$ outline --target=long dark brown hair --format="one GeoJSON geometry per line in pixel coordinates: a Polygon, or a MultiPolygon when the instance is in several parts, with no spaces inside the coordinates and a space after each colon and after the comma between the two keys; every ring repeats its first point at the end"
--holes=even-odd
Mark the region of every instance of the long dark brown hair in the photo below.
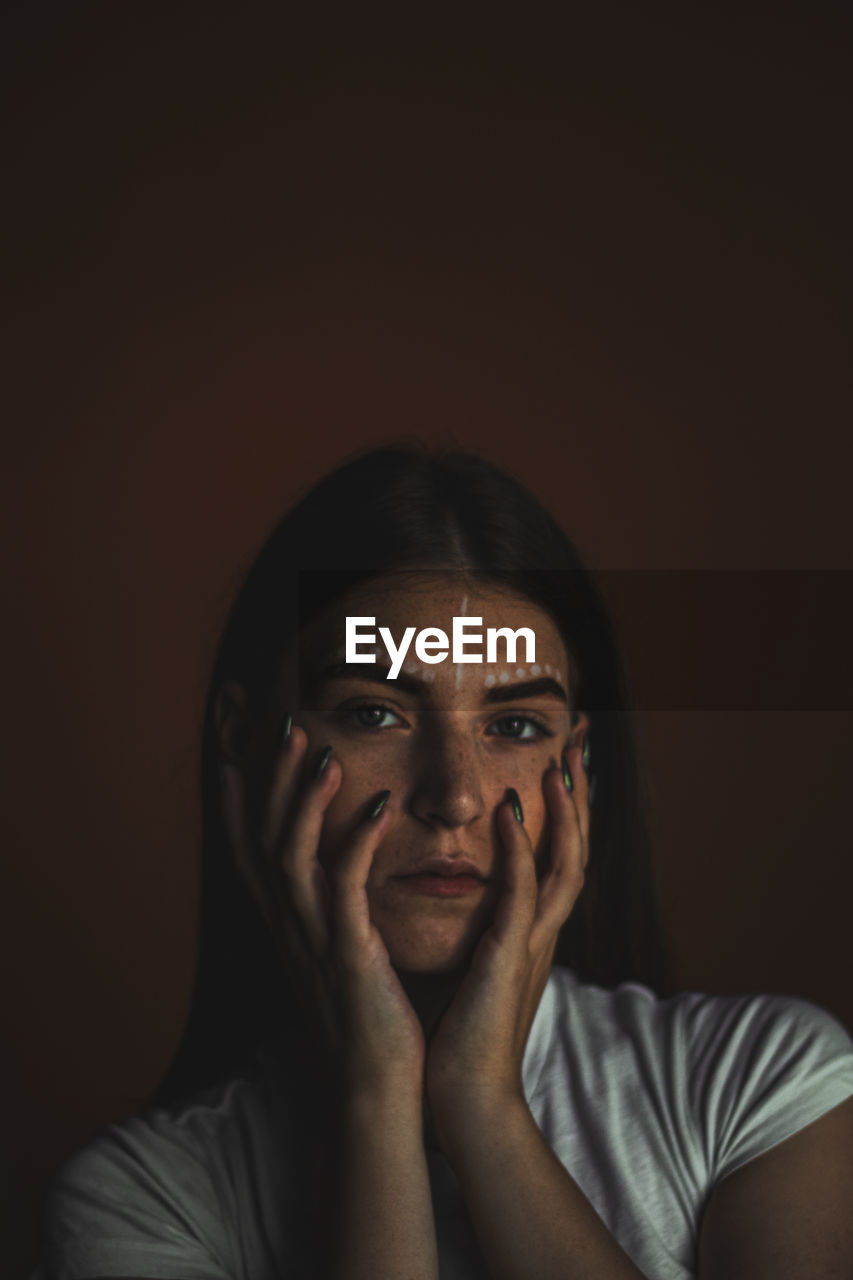
{"type": "Polygon", "coordinates": [[[571,967],[582,979],[608,988],[631,979],[660,991],[668,981],[665,954],[655,901],[646,785],[638,760],[634,716],[612,623],[597,585],[569,538],[534,496],[516,480],[477,455],[461,450],[435,452],[408,442],[359,454],[317,483],[273,529],[233,602],[216,652],[205,708],[201,762],[202,846],[201,918],[196,979],[187,1025],[172,1064],[151,1099],[163,1104],[233,1073],[263,1042],[286,1035],[293,1008],[268,930],[234,866],[221,818],[215,701],[226,679],[243,685],[251,714],[259,723],[267,718],[281,664],[302,627],[345,591],[384,572],[426,565],[461,569],[508,588],[544,609],[555,620],[576,668],[575,706],[591,715],[590,743],[596,791],[591,820],[590,855],[585,886],[558,940],[554,962],[571,967]]]}

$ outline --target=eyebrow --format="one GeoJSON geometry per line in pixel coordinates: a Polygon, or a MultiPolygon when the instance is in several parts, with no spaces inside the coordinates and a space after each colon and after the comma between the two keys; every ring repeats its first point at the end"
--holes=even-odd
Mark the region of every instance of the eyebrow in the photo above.
{"type": "MultiPolygon", "coordinates": [[[[312,684],[325,680],[344,679],[359,679],[385,686],[391,685],[416,696],[421,696],[429,692],[430,686],[425,682],[404,672],[400,673],[393,682],[388,680],[389,666],[378,663],[366,664],[335,663],[321,670],[315,675],[312,684]]],[[[560,683],[549,677],[541,677],[526,681],[494,685],[486,690],[482,699],[483,704],[499,703],[524,700],[537,697],[553,697],[568,705],[568,695],[560,683]]]]}

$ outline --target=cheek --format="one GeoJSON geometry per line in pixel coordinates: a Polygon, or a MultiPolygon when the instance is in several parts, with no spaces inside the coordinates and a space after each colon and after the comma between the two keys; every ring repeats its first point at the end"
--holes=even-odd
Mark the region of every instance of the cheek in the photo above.
{"type": "Polygon", "coordinates": [[[399,751],[389,750],[384,744],[331,740],[335,757],[342,769],[341,783],[326,811],[319,848],[320,858],[331,856],[365,819],[371,806],[381,791],[390,788],[392,802],[398,809],[406,792],[407,780],[404,762],[399,751]]]}
{"type": "Polygon", "coordinates": [[[541,787],[527,795],[521,792],[524,811],[524,825],[537,857],[541,851],[543,843],[547,836],[548,816],[541,787]]]}
{"type": "Polygon", "coordinates": [[[534,813],[544,812],[543,778],[555,759],[554,753],[550,751],[520,749],[511,756],[510,767],[513,777],[511,783],[518,791],[524,803],[525,825],[528,821],[528,811],[532,820],[534,813]]]}
{"type": "Polygon", "coordinates": [[[384,741],[378,737],[334,742],[334,752],[343,772],[342,782],[332,804],[337,807],[353,809],[373,799],[384,789],[390,789],[398,802],[409,783],[406,755],[390,738],[384,741]]]}

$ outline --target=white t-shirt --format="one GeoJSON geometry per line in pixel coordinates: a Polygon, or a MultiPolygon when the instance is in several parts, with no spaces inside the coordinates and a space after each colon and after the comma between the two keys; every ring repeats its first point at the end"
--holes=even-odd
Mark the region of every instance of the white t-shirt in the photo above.
{"type": "MultiPolygon", "coordinates": [[[[698,1225],[709,1194],[723,1177],[811,1122],[853,1093],[853,1040],[833,1016],[804,1000],[771,996],[718,997],[687,993],[662,1001],[641,985],[627,983],[611,991],[580,983],[566,968],[554,967],[536,1014],[522,1063],[525,1096],[544,1138],[648,1280],[680,1280],[695,1275],[698,1225]]],[[[281,1088],[272,1057],[264,1055],[255,1071],[198,1095],[191,1103],[170,1109],[146,1108],[140,1115],[104,1128],[55,1173],[42,1204],[40,1265],[31,1280],[75,1280],[99,1276],[167,1277],[173,1280],[298,1280],[311,1275],[311,1233],[319,1221],[306,1197],[308,1159],[297,1155],[305,1116],[281,1088]]],[[[486,1280],[486,1270],[453,1169],[439,1151],[427,1150],[442,1280],[486,1280]]]]}

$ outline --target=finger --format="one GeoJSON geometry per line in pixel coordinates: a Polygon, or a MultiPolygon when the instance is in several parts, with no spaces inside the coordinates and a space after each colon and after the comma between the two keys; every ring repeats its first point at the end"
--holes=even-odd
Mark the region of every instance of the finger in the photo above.
{"type": "Polygon", "coordinates": [[[540,883],[534,923],[531,932],[531,944],[537,948],[550,944],[570,914],[583,885],[586,860],[586,843],[582,831],[581,814],[585,807],[585,783],[576,776],[584,773],[580,761],[580,751],[567,753],[566,766],[573,788],[570,793],[565,785],[562,766],[558,766],[548,771],[542,784],[550,821],[550,859],[548,868],[540,883]]]}
{"type": "Polygon", "coordinates": [[[581,747],[574,747],[563,752],[559,769],[555,766],[554,771],[555,777],[548,785],[558,811],[564,795],[567,795],[574,809],[582,845],[583,867],[588,859],[590,815],[589,799],[590,779],[586,768],[583,763],[583,751],[581,747]],[[563,783],[562,792],[556,780],[558,775],[563,783]]]}
{"type": "Polygon", "coordinates": [[[493,927],[496,935],[502,940],[520,945],[527,942],[535,910],[537,887],[536,869],[531,842],[524,825],[521,803],[514,789],[508,789],[508,797],[497,807],[497,822],[505,852],[504,865],[504,889],[497,902],[493,927]]]}
{"type": "Polygon", "coordinates": [[[590,819],[592,796],[591,792],[592,782],[589,769],[589,741],[587,735],[584,746],[574,748],[566,754],[572,781],[572,795],[575,802],[584,850],[584,867],[588,858],[590,819]]]}
{"type": "Polygon", "coordinates": [[[278,757],[275,763],[271,787],[261,825],[260,834],[261,848],[267,856],[272,856],[274,851],[288,811],[292,807],[298,790],[308,746],[308,734],[300,727],[292,724],[285,742],[280,745],[278,757]]]}
{"type": "Polygon", "coordinates": [[[365,815],[345,849],[341,851],[329,873],[330,909],[339,954],[346,965],[356,965],[370,938],[371,926],[366,888],[375,853],[391,822],[390,792],[386,790],[374,797],[365,815]]]}
{"type": "Polygon", "coordinates": [[[326,747],[314,764],[314,769],[291,817],[282,830],[276,851],[287,894],[316,952],[323,951],[328,941],[328,890],[325,873],[317,858],[325,814],[342,781],[342,770],[338,762],[331,758],[331,749],[326,747]]]}

